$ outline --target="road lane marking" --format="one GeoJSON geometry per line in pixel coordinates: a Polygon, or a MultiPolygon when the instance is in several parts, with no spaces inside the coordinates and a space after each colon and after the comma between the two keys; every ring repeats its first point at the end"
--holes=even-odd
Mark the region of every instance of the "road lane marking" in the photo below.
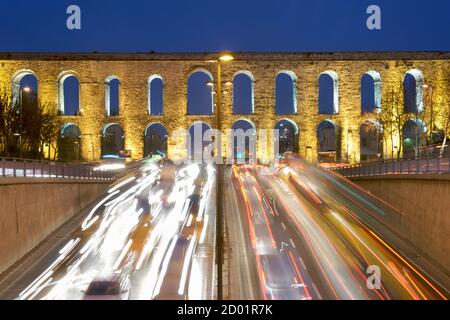
{"type": "Polygon", "coordinates": [[[290,239],[289,239],[291,244],[294,249],[296,248],[296,246],[291,237],[290,239]]]}
{"type": "Polygon", "coordinates": [[[284,223],[282,222],[281,221],[281,225],[284,230],[288,230],[287,229],[284,223]]]}
{"type": "Polygon", "coordinates": [[[315,283],[312,283],[312,286],[319,299],[321,300],[323,299],[316,286],[315,283]]]}
{"type": "Polygon", "coordinates": [[[304,263],[303,259],[300,257],[299,256],[299,260],[304,270],[307,270],[307,268],[305,264],[304,263]]]}

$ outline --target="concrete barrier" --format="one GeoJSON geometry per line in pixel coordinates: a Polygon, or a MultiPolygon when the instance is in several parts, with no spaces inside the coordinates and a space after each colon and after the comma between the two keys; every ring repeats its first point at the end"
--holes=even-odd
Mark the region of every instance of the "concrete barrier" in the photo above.
{"type": "Polygon", "coordinates": [[[73,179],[66,181],[59,179],[12,178],[0,178],[0,273],[12,265],[59,227],[94,200],[106,190],[109,182],[101,181],[90,181],[73,179]]]}
{"type": "Polygon", "coordinates": [[[392,205],[398,209],[402,214],[398,225],[392,226],[406,238],[415,244],[429,256],[448,271],[450,271],[450,174],[424,174],[422,175],[394,175],[352,178],[351,180],[392,205]]]}

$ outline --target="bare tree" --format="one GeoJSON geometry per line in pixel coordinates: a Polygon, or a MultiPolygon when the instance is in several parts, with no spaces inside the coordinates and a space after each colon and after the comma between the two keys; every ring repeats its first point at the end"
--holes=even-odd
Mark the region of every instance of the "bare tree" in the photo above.
{"type": "MultiPolygon", "coordinates": [[[[39,131],[39,140],[40,144],[39,146],[40,154],[43,155],[45,146],[46,145],[50,146],[53,150],[53,160],[56,160],[58,157],[58,153],[59,149],[58,140],[60,134],[60,130],[62,123],[61,119],[58,115],[55,108],[52,106],[39,106],[39,110],[38,113],[40,118],[39,131]]],[[[50,158],[50,152],[49,155],[50,158]]]]}
{"type": "Polygon", "coordinates": [[[450,99],[447,94],[445,100],[446,100],[441,110],[442,124],[442,128],[441,128],[443,135],[443,139],[442,144],[440,150],[439,157],[442,157],[447,143],[448,138],[450,135],[450,99]]]}
{"type": "Polygon", "coordinates": [[[4,91],[0,91],[0,154],[7,157],[12,155],[18,148],[18,142],[16,136],[17,131],[18,133],[18,117],[17,112],[13,106],[12,102],[10,98],[4,91]]]}
{"type": "Polygon", "coordinates": [[[440,131],[442,132],[443,138],[442,144],[440,149],[439,156],[442,157],[450,134],[450,69],[440,70],[438,82],[437,80],[436,83],[437,88],[434,90],[439,94],[435,100],[434,107],[437,121],[440,122],[440,131]]]}
{"type": "Polygon", "coordinates": [[[395,136],[399,136],[400,142],[397,151],[396,157],[399,158],[402,151],[402,130],[404,122],[408,119],[408,114],[404,110],[403,100],[402,83],[398,82],[390,85],[387,89],[383,101],[383,107],[382,112],[378,115],[378,119],[382,126],[385,134],[391,142],[391,155],[394,159],[394,140],[395,136]]]}
{"type": "Polygon", "coordinates": [[[45,152],[44,145],[54,146],[55,150],[55,154],[57,154],[57,143],[61,121],[56,112],[56,106],[48,104],[41,104],[35,99],[28,102],[21,106],[14,105],[13,100],[7,95],[5,90],[0,90],[0,155],[7,156],[17,156],[20,154],[25,157],[43,159],[45,152]]]}

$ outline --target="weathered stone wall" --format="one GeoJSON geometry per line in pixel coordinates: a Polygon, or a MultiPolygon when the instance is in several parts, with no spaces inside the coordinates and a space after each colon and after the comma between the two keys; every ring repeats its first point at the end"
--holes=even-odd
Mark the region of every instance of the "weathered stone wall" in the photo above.
{"type": "MultiPolygon", "coordinates": [[[[222,129],[230,128],[235,121],[242,118],[250,119],[259,128],[272,129],[280,119],[286,118],[295,122],[300,127],[299,150],[303,157],[310,146],[312,160],[317,159],[318,144],[316,134],[317,127],[321,120],[329,119],[338,124],[341,131],[340,147],[343,160],[359,161],[359,133],[360,125],[366,120],[374,118],[374,114],[362,114],[360,106],[360,78],[366,71],[375,70],[381,75],[383,96],[389,84],[401,82],[407,70],[418,69],[422,71],[426,82],[436,88],[440,80],[438,71],[450,68],[450,53],[240,53],[235,55],[235,61],[222,64],[222,81],[232,81],[235,73],[242,70],[250,71],[254,78],[254,99],[255,113],[248,116],[234,115],[232,111],[232,90],[224,95],[220,110],[222,129]],[[283,116],[275,115],[275,78],[282,69],[292,71],[296,76],[298,114],[283,116]],[[339,75],[339,113],[335,115],[322,115],[318,113],[318,78],[321,72],[334,70],[339,75]]],[[[191,72],[199,68],[205,69],[216,76],[217,64],[208,62],[209,54],[50,54],[2,53],[0,57],[0,87],[11,91],[11,80],[22,70],[31,70],[38,79],[39,101],[56,104],[59,78],[69,71],[74,72],[80,79],[80,107],[83,115],[75,117],[64,117],[64,121],[78,124],[82,133],[82,152],[85,159],[98,159],[100,155],[100,131],[104,124],[119,123],[125,131],[125,147],[132,150],[134,159],[143,155],[143,137],[145,128],[151,123],[159,122],[167,128],[169,136],[178,128],[187,128],[195,121],[202,120],[216,128],[215,116],[197,116],[187,115],[187,79],[191,72]],[[163,116],[150,116],[147,111],[148,101],[148,78],[155,74],[160,75],[164,82],[163,116]],[[107,117],[105,111],[105,79],[113,74],[120,79],[120,116],[107,117]]],[[[183,138],[175,140],[169,139],[169,156],[173,155],[175,143],[183,142],[183,138]]],[[[433,100],[449,93],[433,89],[433,100]]]]}
{"type": "Polygon", "coordinates": [[[17,261],[59,227],[103,193],[109,185],[101,182],[92,182],[74,181],[70,183],[65,183],[57,179],[49,179],[40,182],[35,179],[19,178],[9,179],[4,177],[0,182],[0,273],[17,261]]]}
{"type": "Polygon", "coordinates": [[[450,238],[448,232],[450,229],[450,175],[435,175],[409,175],[393,176],[352,178],[357,184],[389,203],[402,212],[401,218],[398,225],[389,225],[394,229],[416,245],[432,258],[445,267],[448,273],[450,269],[450,238]]]}

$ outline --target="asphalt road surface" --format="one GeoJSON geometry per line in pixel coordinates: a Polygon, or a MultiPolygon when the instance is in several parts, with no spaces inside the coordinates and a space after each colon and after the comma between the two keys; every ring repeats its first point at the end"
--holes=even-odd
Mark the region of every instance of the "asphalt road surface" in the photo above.
{"type": "Polygon", "coordinates": [[[259,165],[234,166],[226,175],[228,182],[227,215],[231,217],[230,237],[233,244],[246,240],[246,245],[236,245],[232,248],[233,260],[231,271],[240,281],[230,298],[245,299],[351,299],[365,300],[380,299],[448,299],[448,276],[424,257],[419,250],[385,224],[398,222],[400,213],[388,204],[372,196],[357,186],[340,176],[309,165],[299,159],[291,158],[273,170],[259,165]],[[430,274],[426,270],[434,270],[430,274]]]}
{"type": "Polygon", "coordinates": [[[192,164],[175,167],[170,161],[156,162],[143,161],[136,169],[126,175],[110,187],[107,193],[92,206],[70,221],[32,252],[0,280],[0,298],[25,300],[34,299],[83,299],[90,283],[97,279],[113,279],[119,275],[130,283],[128,299],[213,299],[216,291],[215,282],[215,170],[213,166],[192,164]]]}
{"type": "MultiPolygon", "coordinates": [[[[382,200],[376,198],[343,177],[308,164],[297,158],[289,158],[274,169],[258,165],[231,166],[225,170],[223,202],[225,209],[226,232],[224,277],[229,293],[225,297],[233,299],[277,299],[298,300],[333,299],[418,299],[448,299],[449,275],[440,269],[417,248],[401,236],[393,227],[399,225],[401,213],[382,200]]],[[[215,299],[217,290],[216,241],[216,169],[213,165],[187,164],[176,166],[168,160],[139,162],[95,202],[60,228],[0,278],[0,299],[85,299],[87,287],[101,279],[125,279],[129,285],[126,299],[215,299]]]]}

